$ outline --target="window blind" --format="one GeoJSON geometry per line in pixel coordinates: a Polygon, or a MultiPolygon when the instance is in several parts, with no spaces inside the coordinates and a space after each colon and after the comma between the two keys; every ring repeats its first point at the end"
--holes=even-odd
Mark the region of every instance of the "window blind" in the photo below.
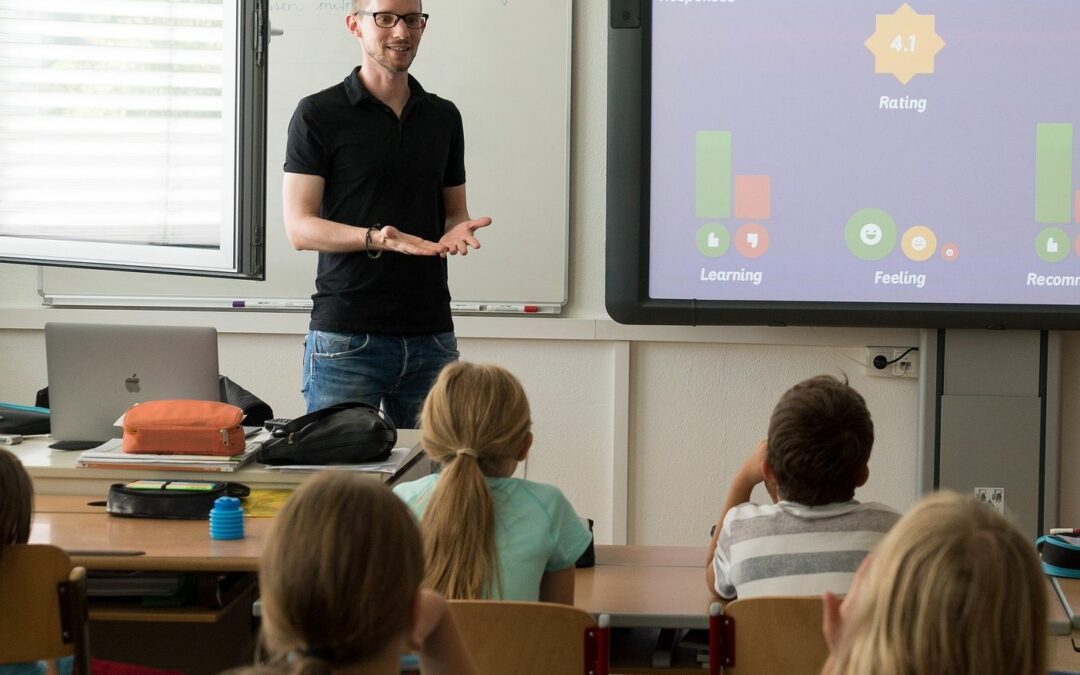
{"type": "MultiPolygon", "coordinates": [[[[171,259],[183,262],[183,250],[214,252],[232,260],[237,165],[237,48],[235,0],[0,0],[0,247],[17,250],[35,240],[60,249],[72,242],[152,248],[168,247],[169,253],[147,252],[148,265],[171,259]]],[[[124,263],[139,264],[139,254],[124,248],[124,263]]]]}

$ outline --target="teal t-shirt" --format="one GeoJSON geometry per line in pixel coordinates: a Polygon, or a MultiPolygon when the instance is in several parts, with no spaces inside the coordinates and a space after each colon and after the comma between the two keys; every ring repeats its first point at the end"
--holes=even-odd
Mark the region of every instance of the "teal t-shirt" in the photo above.
{"type": "MultiPolygon", "coordinates": [[[[544,572],[557,571],[571,567],[586,549],[591,541],[591,534],[560,490],[553,486],[515,478],[487,478],[492,493],[495,512],[495,541],[502,581],[502,594],[495,589],[496,599],[527,601],[538,601],[540,582],[544,572]]],[[[395,486],[394,490],[420,520],[440,476],[436,474],[395,486]]]]}

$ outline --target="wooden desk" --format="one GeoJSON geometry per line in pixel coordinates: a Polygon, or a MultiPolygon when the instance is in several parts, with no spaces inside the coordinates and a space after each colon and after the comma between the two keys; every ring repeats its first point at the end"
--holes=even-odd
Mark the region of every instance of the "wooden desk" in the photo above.
{"type": "Polygon", "coordinates": [[[1080,671],[1080,654],[1074,649],[1073,638],[1080,644],[1080,631],[1075,630],[1080,627],[1080,579],[1050,578],[1054,589],[1054,595],[1050,602],[1052,615],[1056,608],[1066,616],[1073,629],[1072,634],[1059,637],[1052,637],[1048,644],[1048,661],[1052,670],[1069,671],[1073,672],[1080,671]]]}
{"type": "MultiPolygon", "coordinates": [[[[574,604],[594,614],[610,614],[613,627],[646,628],[706,629],[708,625],[708,608],[715,599],[706,587],[704,567],[706,549],[693,547],[605,546],[596,546],[596,568],[577,570],[574,604]]],[[[1060,579],[1060,588],[1075,610],[1064,609],[1053,586],[1048,581],[1048,665],[1051,670],[1080,671],[1080,654],[1073,650],[1072,637],[1076,636],[1080,643],[1080,631],[1070,631],[1070,616],[1074,626],[1080,627],[1080,580],[1060,579]]],[[[630,645],[630,650],[614,657],[613,666],[621,673],[666,673],[670,675],[701,674],[701,666],[675,658],[676,664],[669,668],[657,668],[646,665],[654,654],[656,644],[630,645]]],[[[657,632],[639,633],[634,637],[652,641],[657,632]]]]}
{"type": "Polygon", "coordinates": [[[609,614],[612,627],[684,628],[708,628],[708,608],[715,599],[707,589],[704,566],[706,549],[694,547],[634,547],[597,545],[596,550],[596,567],[577,570],[575,588],[575,604],[595,615],[609,614]]]}
{"type": "Polygon", "coordinates": [[[1080,628],[1080,579],[1073,579],[1052,577],[1051,580],[1053,585],[1058,599],[1065,613],[1069,618],[1073,628],[1080,628]]]}
{"type": "MultiPolygon", "coordinates": [[[[87,497],[45,495],[37,497],[31,543],[52,543],[70,551],[74,562],[91,570],[176,571],[255,571],[272,518],[250,518],[246,520],[247,536],[242,540],[227,542],[210,540],[206,521],[169,521],[110,517],[99,507],[89,506],[87,497]],[[122,555],[131,551],[141,551],[142,555],[122,555]]],[[[595,614],[608,614],[615,628],[638,631],[662,629],[707,628],[708,607],[714,600],[706,587],[704,570],[705,548],[698,547],[597,546],[595,567],[576,571],[575,605],[595,614]]],[[[1049,635],[1050,667],[1062,670],[1080,670],[1080,655],[1073,651],[1069,635],[1049,635]]],[[[658,669],[616,660],[617,673],[667,673],[671,675],[702,672],[699,666],[658,669]]],[[[1068,580],[1062,586],[1074,599],[1072,607],[1080,607],[1080,581],[1068,580]]],[[[1068,618],[1054,594],[1050,604],[1052,624],[1068,618]]],[[[635,662],[648,661],[651,655],[648,648],[630,658],[635,662]]]]}
{"type": "Polygon", "coordinates": [[[246,518],[245,523],[245,538],[233,541],[219,541],[210,539],[207,520],[173,521],[107,516],[103,506],[88,506],[93,499],[83,496],[66,496],[44,495],[35,498],[35,513],[29,543],[52,544],[67,550],[74,563],[91,570],[220,572],[241,571],[256,572],[258,560],[273,518],[246,518]]]}
{"type": "MultiPolygon", "coordinates": [[[[29,437],[21,444],[6,447],[19,457],[33,480],[36,495],[90,495],[103,497],[111,484],[142,479],[177,480],[214,480],[240,482],[254,489],[294,489],[312,474],[304,472],[284,472],[269,469],[254,462],[235,472],[207,472],[152,469],[115,469],[87,468],[75,466],[80,451],[60,451],[49,448],[52,439],[46,436],[29,437]]],[[[419,448],[420,431],[412,429],[398,430],[398,447],[415,447],[399,475],[391,476],[380,474],[368,474],[388,482],[412,480],[430,472],[430,462],[419,448]]]]}

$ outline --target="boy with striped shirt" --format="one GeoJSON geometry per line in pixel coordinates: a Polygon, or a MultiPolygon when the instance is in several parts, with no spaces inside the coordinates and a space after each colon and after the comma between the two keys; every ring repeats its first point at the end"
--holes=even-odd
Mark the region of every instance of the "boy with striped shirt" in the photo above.
{"type": "Polygon", "coordinates": [[[873,425],[863,397],[844,380],[822,375],[800,382],[783,394],[770,417],[768,436],[743,463],[734,478],[710,544],[707,577],[711,592],[722,599],[771,595],[819,595],[825,592],[845,594],[861,561],[900,516],[884,504],[855,502],[853,493],[869,479],[868,462],[873,442],[873,425]],[[775,503],[760,505],[748,501],[756,484],[763,483],[775,503]]]}

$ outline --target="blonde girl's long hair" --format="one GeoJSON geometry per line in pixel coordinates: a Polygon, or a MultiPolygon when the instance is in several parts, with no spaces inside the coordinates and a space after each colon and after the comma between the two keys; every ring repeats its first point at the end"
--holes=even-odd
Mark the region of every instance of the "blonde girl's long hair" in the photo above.
{"type": "Polygon", "coordinates": [[[0,448],[0,551],[5,545],[26,543],[29,539],[33,507],[33,492],[32,483],[20,460],[10,451],[0,448]]]}
{"type": "Polygon", "coordinates": [[[890,675],[928,675],[966,673],[985,675],[1042,675],[1045,671],[1046,588],[1033,545],[1012,524],[982,503],[949,491],[926,497],[892,529],[879,546],[836,653],[832,673],[890,675]]]}
{"type": "Polygon", "coordinates": [[[500,468],[517,457],[527,442],[531,427],[529,404],[521,384],[509,371],[497,366],[457,362],[449,365],[441,372],[426,399],[421,414],[422,445],[429,455],[444,468],[421,520],[424,543],[426,570],[424,585],[452,599],[475,599],[501,596],[501,577],[495,543],[495,515],[491,491],[484,476],[497,476],[500,468]]]}
{"type": "Polygon", "coordinates": [[[326,673],[378,657],[387,647],[410,630],[414,606],[423,574],[422,544],[414,518],[404,503],[385,486],[361,476],[342,472],[324,472],[311,478],[290,498],[276,520],[261,559],[260,579],[263,613],[263,639],[272,656],[291,672],[305,674],[326,673]]]}

